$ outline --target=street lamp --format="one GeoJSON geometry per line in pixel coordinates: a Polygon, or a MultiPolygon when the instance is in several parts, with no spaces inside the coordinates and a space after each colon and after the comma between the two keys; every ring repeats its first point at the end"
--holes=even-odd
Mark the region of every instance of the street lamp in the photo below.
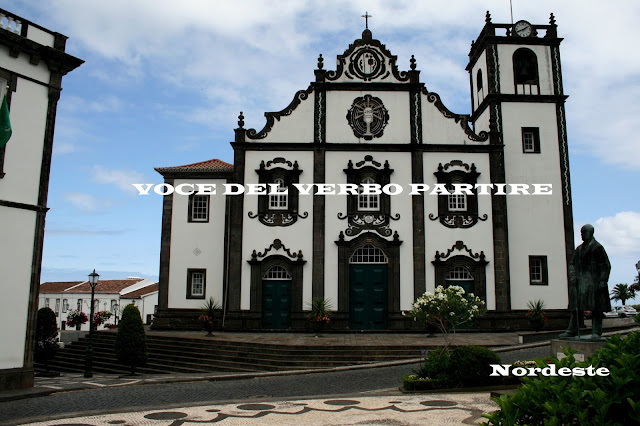
{"type": "Polygon", "coordinates": [[[93,377],[92,365],[93,361],[93,346],[92,342],[94,325],[94,314],[95,304],[94,302],[95,288],[98,282],[99,276],[94,269],[92,273],[88,275],[89,277],[89,282],[91,289],[91,304],[89,322],[90,322],[89,337],[89,341],[86,352],[86,361],[84,377],[89,378],[93,377]]]}

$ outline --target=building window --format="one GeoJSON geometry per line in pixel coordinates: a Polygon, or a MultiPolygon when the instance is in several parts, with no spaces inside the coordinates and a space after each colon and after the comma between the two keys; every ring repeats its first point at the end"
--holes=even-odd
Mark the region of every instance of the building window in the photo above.
{"type": "Polygon", "coordinates": [[[349,260],[349,264],[385,264],[389,263],[387,257],[381,249],[373,246],[372,244],[367,244],[355,250],[349,260]]]}
{"type": "Polygon", "coordinates": [[[529,256],[529,265],[530,285],[548,285],[547,258],[547,256],[529,256]]]}
{"type": "Polygon", "coordinates": [[[78,299],[77,302],[77,310],[82,311],[83,307],[83,301],[82,299],[78,299]]]}
{"type": "Polygon", "coordinates": [[[45,307],[49,307],[50,303],[50,299],[49,298],[45,298],[45,307]]]}
{"type": "Polygon", "coordinates": [[[480,105],[484,99],[483,79],[482,75],[482,71],[480,68],[477,73],[476,80],[477,103],[476,107],[477,106],[480,105]]]}
{"type": "Polygon", "coordinates": [[[472,275],[466,267],[462,266],[456,266],[451,270],[450,270],[446,277],[447,280],[472,280],[474,279],[472,275]]]}
{"type": "Polygon", "coordinates": [[[538,66],[536,54],[531,50],[526,48],[520,48],[514,52],[513,59],[514,82],[516,94],[527,95],[539,95],[539,89],[538,66]]]}
{"type": "Polygon", "coordinates": [[[282,193],[288,189],[283,178],[276,178],[273,183],[279,185],[276,193],[269,194],[269,210],[288,210],[288,194],[282,193]]]}
{"type": "Polygon", "coordinates": [[[205,195],[193,194],[189,196],[189,207],[188,222],[209,222],[209,209],[210,195],[205,195]]]}
{"type": "Polygon", "coordinates": [[[115,314],[117,309],[117,300],[113,299],[112,298],[110,305],[110,311],[115,314]]]}
{"type": "Polygon", "coordinates": [[[541,153],[540,147],[539,128],[535,127],[526,127],[522,129],[522,135],[523,153],[541,153]]]}
{"type": "Polygon", "coordinates": [[[289,273],[284,267],[276,265],[276,266],[271,267],[263,277],[263,280],[290,280],[292,279],[289,273]]]}
{"type": "Polygon", "coordinates": [[[470,165],[459,160],[453,160],[444,165],[441,162],[438,166],[438,171],[433,174],[437,177],[438,184],[444,185],[448,193],[443,193],[438,196],[438,215],[429,214],[429,220],[438,220],[445,226],[451,228],[468,228],[475,225],[479,220],[484,221],[488,219],[487,214],[478,215],[478,203],[477,190],[475,187],[480,173],[477,171],[474,162],[470,165]]]}
{"type": "Polygon", "coordinates": [[[60,312],[60,299],[56,299],[55,302],[55,307],[54,311],[56,316],[59,316],[60,312]]]}
{"type": "Polygon", "coordinates": [[[187,299],[205,299],[206,279],[206,269],[188,269],[187,278],[187,299]]]}
{"type": "Polygon", "coordinates": [[[68,299],[63,299],[62,304],[62,312],[65,313],[69,310],[69,306],[68,299]]]}
{"type": "MultiPolygon", "coordinates": [[[[380,211],[380,194],[365,194],[363,186],[360,186],[358,193],[358,211],[380,211]]],[[[370,177],[367,177],[361,181],[361,185],[366,184],[376,184],[375,180],[370,177]]]]}

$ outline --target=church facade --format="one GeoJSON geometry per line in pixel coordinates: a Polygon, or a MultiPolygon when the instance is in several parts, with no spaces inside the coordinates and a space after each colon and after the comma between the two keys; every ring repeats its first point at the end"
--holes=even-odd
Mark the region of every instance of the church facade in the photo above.
{"type": "Polygon", "coordinates": [[[332,302],[335,329],[364,330],[408,330],[416,327],[402,315],[417,297],[437,286],[459,285],[482,298],[488,311],[481,321],[482,329],[526,327],[524,312],[528,301],[543,299],[553,321],[566,321],[568,264],[573,251],[573,228],[565,112],[557,28],[552,14],[549,24],[494,24],[487,12],[486,24],[471,47],[468,66],[472,111],[470,115],[452,113],[421,81],[413,55],[407,71],[399,71],[396,57],[367,29],[338,57],[336,70],[327,70],[320,54],[314,82],[294,95],[292,102],[281,111],[265,113],[267,123],[262,130],[245,129],[242,112],[235,130],[233,166],[216,159],[183,166],[156,168],[167,184],[184,189],[205,188],[200,193],[164,195],[159,283],[159,306],[154,328],[179,328],[193,325],[194,314],[210,296],[222,303],[226,329],[304,329],[311,299],[324,298],[332,302]],[[548,184],[553,193],[544,195],[504,195],[499,184],[548,184]],[[271,185],[261,194],[219,195],[224,184],[271,185]],[[305,194],[309,184],[340,184],[335,195],[305,194]],[[446,188],[449,194],[431,195],[432,188],[446,188]],[[376,184],[389,188],[380,194],[372,190],[376,184]],[[202,193],[216,185],[217,194],[202,193]],[[430,190],[411,194],[412,187],[430,190]]]}

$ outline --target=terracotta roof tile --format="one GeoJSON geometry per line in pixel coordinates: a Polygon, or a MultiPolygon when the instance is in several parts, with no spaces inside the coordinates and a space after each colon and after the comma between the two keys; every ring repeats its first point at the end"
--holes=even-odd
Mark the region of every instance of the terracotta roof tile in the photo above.
{"type": "Polygon", "coordinates": [[[154,169],[160,173],[165,172],[192,172],[215,171],[229,171],[229,172],[233,171],[234,166],[218,159],[213,159],[205,161],[191,164],[179,166],[165,167],[159,167],[154,169]]]}
{"type": "Polygon", "coordinates": [[[45,292],[50,293],[57,293],[62,292],[69,288],[79,284],[84,281],[74,281],[72,282],[46,282],[41,284],[39,288],[39,292],[41,293],[45,292]]]}
{"type": "Polygon", "coordinates": [[[159,283],[155,283],[150,285],[134,291],[127,293],[121,295],[121,298],[130,299],[136,299],[153,292],[158,291],[159,287],[159,283]]]}
{"type": "MultiPolygon", "coordinates": [[[[96,284],[95,293],[118,293],[124,289],[130,286],[138,283],[144,280],[143,278],[128,278],[130,279],[116,280],[99,280],[97,286],[96,284]]],[[[83,284],[73,289],[69,292],[78,293],[91,293],[91,289],[88,282],[84,282],[83,284]]]]}

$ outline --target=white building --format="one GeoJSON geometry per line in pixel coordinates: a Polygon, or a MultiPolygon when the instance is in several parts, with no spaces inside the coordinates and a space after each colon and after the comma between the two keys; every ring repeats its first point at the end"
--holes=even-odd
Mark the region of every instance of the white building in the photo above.
{"type": "Polygon", "coordinates": [[[416,326],[401,315],[417,297],[439,285],[460,285],[484,299],[488,312],[481,322],[481,328],[519,328],[527,325],[523,311],[530,300],[542,299],[551,310],[552,323],[567,319],[567,265],[573,251],[573,227],[563,89],[559,55],[560,38],[552,15],[549,25],[532,25],[524,20],[513,24],[493,24],[488,13],[485,26],[469,52],[471,115],[453,113],[420,80],[415,58],[405,58],[409,71],[399,71],[395,56],[366,29],[337,59],[337,69],[327,71],[321,54],[310,87],[297,92],[288,106],[281,111],[265,113],[266,123],[262,130],[245,129],[242,112],[235,133],[233,166],[215,159],[185,166],[157,168],[167,183],[186,193],[196,184],[215,185],[219,194],[174,194],[164,196],[160,266],[158,328],[191,326],[195,310],[210,296],[224,303],[226,328],[263,329],[304,328],[307,304],[314,298],[329,298],[335,306],[335,329],[410,329],[416,326]],[[449,188],[456,184],[552,184],[551,195],[502,195],[500,190],[473,189],[469,194],[428,195],[438,183],[449,188]],[[404,190],[399,194],[306,195],[296,184],[353,184],[363,192],[363,184],[399,184],[404,190]],[[246,185],[275,183],[289,194],[219,195],[225,182],[246,185]],[[409,185],[429,184],[429,192],[411,195],[409,185]]]}
{"type": "Polygon", "coordinates": [[[0,339],[3,348],[0,352],[0,390],[33,387],[33,355],[35,323],[41,263],[50,169],[57,103],[60,97],[62,77],[82,64],[81,60],[65,53],[66,36],[49,30],[0,8],[0,89],[7,87],[6,98],[9,104],[12,135],[6,146],[0,148],[0,282],[3,286],[0,301],[0,339]]]}
{"type": "MultiPolygon", "coordinates": [[[[122,280],[99,280],[94,292],[95,312],[108,311],[114,314],[106,323],[115,324],[125,306],[132,303],[137,306],[145,323],[149,323],[158,303],[158,283],[147,279],[132,277],[122,280]]],[[[56,315],[58,327],[61,331],[67,329],[66,322],[69,312],[73,310],[82,310],[89,318],[91,306],[91,289],[88,281],[76,282],[47,282],[42,284],[39,289],[39,301],[38,308],[47,307],[51,308],[56,315]]],[[[89,331],[89,322],[75,329],[89,331]]]]}

